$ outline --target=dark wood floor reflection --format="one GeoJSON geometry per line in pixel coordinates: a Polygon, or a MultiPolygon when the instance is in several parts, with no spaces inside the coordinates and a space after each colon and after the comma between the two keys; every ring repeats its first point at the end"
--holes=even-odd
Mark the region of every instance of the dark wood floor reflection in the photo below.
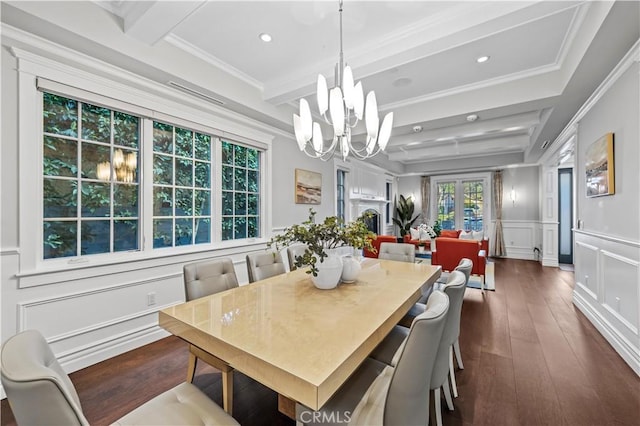
{"type": "MultiPolygon", "coordinates": [[[[452,425],[637,425],[640,418],[640,380],[582,314],[572,305],[573,273],[553,268],[543,268],[536,262],[512,260],[497,260],[495,269],[496,291],[482,294],[479,290],[467,289],[463,308],[460,340],[465,369],[457,372],[459,395],[454,401],[455,411],[450,412],[443,406],[443,424],[452,425]]],[[[92,425],[106,425],[147,400],[184,380],[187,362],[187,346],[177,338],[170,337],[71,374],[71,378],[77,388],[86,416],[92,425]]],[[[234,416],[242,425],[294,425],[292,421],[277,412],[277,394],[236,371],[234,383],[234,416]]],[[[200,362],[194,383],[206,392],[212,399],[221,404],[221,380],[219,372],[200,362]]],[[[2,425],[15,424],[6,400],[2,400],[2,425]]]]}

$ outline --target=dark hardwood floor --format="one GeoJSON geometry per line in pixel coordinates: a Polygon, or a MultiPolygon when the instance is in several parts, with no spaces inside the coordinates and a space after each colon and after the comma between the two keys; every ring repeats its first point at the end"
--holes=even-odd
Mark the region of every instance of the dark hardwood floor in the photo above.
{"type": "MultiPolygon", "coordinates": [[[[450,425],[634,425],[640,424],[640,379],[624,362],[591,324],[572,304],[573,273],[554,268],[543,268],[536,262],[512,260],[496,260],[495,275],[497,291],[482,293],[478,290],[468,288],[463,305],[460,342],[465,369],[457,372],[459,395],[454,401],[455,411],[451,412],[443,407],[443,424],[450,425]]],[[[174,337],[170,337],[71,374],[71,378],[78,391],[86,417],[94,425],[109,424],[142,403],[185,379],[188,352],[186,344],[174,337]]],[[[294,425],[293,421],[278,413],[276,393],[236,371],[234,383],[234,416],[242,425],[294,425]]],[[[221,404],[221,375],[210,366],[200,363],[194,383],[206,392],[212,399],[221,404]]],[[[2,403],[2,425],[16,424],[5,399],[2,403]]]]}

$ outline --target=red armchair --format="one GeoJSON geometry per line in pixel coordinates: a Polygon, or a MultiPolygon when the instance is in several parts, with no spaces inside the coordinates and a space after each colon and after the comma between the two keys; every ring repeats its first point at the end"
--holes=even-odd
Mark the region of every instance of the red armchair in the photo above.
{"type": "Polygon", "coordinates": [[[485,276],[487,251],[485,247],[489,244],[487,240],[478,241],[476,240],[464,240],[453,238],[439,237],[435,239],[435,250],[432,250],[432,258],[431,263],[434,265],[441,265],[443,270],[448,271],[453,271],[462,258],[468,258],[472,260],[473,264],[472,274],[480,275],[483,281],[485,276]]]}
{"type": "Polygon", "coordinates": [[[363,253],[365,257],[374,258],[378,258],[378,254],[380,249],[381,242],[388,242],[397,243],[397,237],[388,235],[378,235],[377,238],[372,241],[372,244],[376,251],[375,253],[367,249],[363,249],[363,253]]]}

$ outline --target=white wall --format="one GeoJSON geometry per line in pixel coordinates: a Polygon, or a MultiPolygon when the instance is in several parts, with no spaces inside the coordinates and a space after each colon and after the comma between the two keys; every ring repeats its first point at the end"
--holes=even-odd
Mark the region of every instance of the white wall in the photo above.
{"type": "Polygon", "coordinates": [[[540,248],[540,211],[539,206],[540,202],[539,185],[539,168],[536,164],[531,166],[509,168],[503,169],[503,190],[502,219],[503,231],[506,253],[506,258],[535,260],[537,255],[534,251],[536,247],[540,248]],[[515,201],[512,200],[512,188],[515,193],[515,201]]]}
{"type": "Polygon", "coordinates": [[[640,164],[640,137],[639,124],[640,118],[639,49],[637,43],[632,52],[611,75],[588,102],[577,127],[576,175],[577,179],[577,219],[582,221],[582,228],[575,231],[575,278],[574,303],[588,317],[633,369],[640,375],[640,265],[640,217],[639,213],[640,183],[638,163],[640,164]],[[608,132],[614,132],[615,195],[592,198],[586,198],[585,177],[585,152],[590,145],[608,132]]]}
{"type": "Polygon", "coordinates": [[[309,208],[313,208],[317,213],[318,219],[335,214],[335,176],[333,162],[314,159],[299,151],[295,141],[279,136],[273,142],[273,174],[272,178],[273,208],[276,213],[273,218],[273,229],[277,231],[294,223],[299,223],[308,218],[309,208]],[[322,173],[322,195],[321,204],[317,205],[301,204],[295,204],[295,186],[294,181],[296,168],[322,173]]]}

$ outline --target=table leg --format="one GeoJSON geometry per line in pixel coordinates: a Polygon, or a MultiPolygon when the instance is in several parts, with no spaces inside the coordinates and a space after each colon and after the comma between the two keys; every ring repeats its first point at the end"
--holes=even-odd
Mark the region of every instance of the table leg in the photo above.
{"type": "Polygon", "coordinates": [[[232,415],[233,407],[233,370],[229,370],[227,371],[222,371],[222,387],[223,405],[223,409],[230,415],[232,415]]]}
{"type": "Polygon", "coordinates": [[[296,402],[288,397],[278,394],[278,411],[281,413],[294,420],[296,419],[296,411],[295,413],[296,402]]]}
{"type": "Polygon", "coordinates": [[[189,362],[187,376],[187,381],[192,383],[194,376],[196,363],[198,358],[203,360],[215,368],[221,371],[222,379],[222,388],[223,408],[228,414],[232,415],[233,405],[233,368],[225,362],[194,345],[189,345],[189,362]]]}
{"type": "Polygon", "coordinates": [[[192,383],[195,375],[197,361],[197,357],[194,353],[190,351],[189,356],[188,365],[187,376],[186,380],[188,383],[192,383]]]}

